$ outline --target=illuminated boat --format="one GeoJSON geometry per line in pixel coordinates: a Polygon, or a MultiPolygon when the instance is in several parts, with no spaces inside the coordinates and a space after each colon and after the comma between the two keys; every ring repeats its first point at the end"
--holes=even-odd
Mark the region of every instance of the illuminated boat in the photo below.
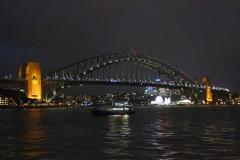
{"type": "Polygon", "coordinates": [[[191,101],[189,100],[181,100],[183,101],[179,101],[177,105],[178,106],[187,106],[191,105],[191,101]]]}
{"type": "Polygon", "coordinates": [[[116,115],[131,114],[135,114],[135,110],[132,107],[132,105],[127,105],[123,103],[115,102],[116,103],[112,103],[112,105],[108,104],[108,105],[96,107],[96,108],[92,110],[92,114],[95,115],[116,115]]]}
{"type": "Polygon", "coordinates": [[[82,107],[76,103],[76,104],[68,106],[67,105],[67,109],[81,109],[82,111],[83,107],[82,107]]]}

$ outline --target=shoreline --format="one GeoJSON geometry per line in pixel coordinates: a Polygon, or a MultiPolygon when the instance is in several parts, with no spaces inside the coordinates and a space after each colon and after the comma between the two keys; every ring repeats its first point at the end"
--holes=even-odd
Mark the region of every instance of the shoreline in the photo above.
{"type": "Polygon", "coordinates": [[[0,109],[35,109],[50,108],[65,108],[68,106],[53,106],[47,105],[49,106],[0,106],[0,109]]]}
{"type": "MultiPolygon", "coordinates": [[[[3,109],[37,109],[54,108],[61,108],[72,109],[68,107],[70,106],[58,106],[48,105],[46,106],[0,106],[0,110],[3,109]]],[[[201,105],[142,105],[144,106],[140,105],[133,105],[134,108],[149,107],[149,106],[162,107],[195,107],[193,106],[198,107],[202,107],[213,106],[217,107],[215,106],[240,106],[240,105],[235,104],[235,105],[230,104],[230,105],[229,104],[221,105],[203,105],[199,104],[201,105]]],[[[96,106],[81,106],[81,108],[94,108],[98,106],[96,106]]]]}

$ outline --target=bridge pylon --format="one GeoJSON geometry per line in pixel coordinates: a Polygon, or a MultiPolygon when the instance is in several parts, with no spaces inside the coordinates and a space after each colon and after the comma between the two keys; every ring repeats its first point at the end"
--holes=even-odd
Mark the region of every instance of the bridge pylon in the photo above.
{"type": "Polygon", "coordinates": [[[208,77],[204,77],[203,80],[203,84],[205,87],[204,100],[210,102],[212,102],[211,85],[210,80],[210,78],[208,77]]]}
{"type": "Polygon", "coordinates": [[[24,63],[20,66],[19,73],[19,79],[26,79],[27,81],[27,85],[25,89],[26,91],[27,89],[27,97],[33,99],[38,99],[36,100],[41,101],[42,97],[42,93],[41,76],[41,71],[39,63],[35,61],[31,61],[27,63],[29,64],[24,63]]]}

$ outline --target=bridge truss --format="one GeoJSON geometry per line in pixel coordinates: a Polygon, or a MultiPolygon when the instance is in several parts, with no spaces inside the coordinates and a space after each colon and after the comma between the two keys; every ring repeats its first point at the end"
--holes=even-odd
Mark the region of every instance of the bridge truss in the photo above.
{"type": "Polygon", "coordinates": [[[118,53],[99,56],[83,60],[72,64],[51,72],[46,73],[42,76],[46,85],[45,84],[45,88],[48,92],[51,87],[50,93],[48,93],[46,96],[49,100],[53,98],[61,88],[64,88],[68,85],[77,85],[90,83],[93,84],[103,84],[120,85],[118,84],[131,85],[156,85],[164,87],[165,86],[176,86],[189,87],[197,85],[197,82],[188,76],[180,69],[166,62],[156,58],[149,56],[141,54],[125,53],[118,53]]]}

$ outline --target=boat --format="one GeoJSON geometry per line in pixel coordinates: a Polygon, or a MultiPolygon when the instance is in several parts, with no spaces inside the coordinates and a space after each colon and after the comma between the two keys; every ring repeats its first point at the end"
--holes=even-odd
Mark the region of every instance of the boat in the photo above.
{"type": "Polygon", "coordinates": [[[92,110],[92,114],[95,116],[96,115],[116,115],[131,114],[135,114],[135,110],[132,107],[132,105],[127,105],[123,103],[117,102],[111,102],[111,104],[109,104],[102,106],[96,107],[96,108],[92,110]]]}
{"type": "Polygon", "coordinates": [[[178,102],[177,106],[190,106],[191,105],[191,101],[189,100],[182,100],[178,102]]]}
{"type": "Polygon", "coordinates": [[[67,109],[81,109],[82,111],[83,107],[82,107],[76,103],[76,104],[68,106],[67,105],[67,109]]]}

